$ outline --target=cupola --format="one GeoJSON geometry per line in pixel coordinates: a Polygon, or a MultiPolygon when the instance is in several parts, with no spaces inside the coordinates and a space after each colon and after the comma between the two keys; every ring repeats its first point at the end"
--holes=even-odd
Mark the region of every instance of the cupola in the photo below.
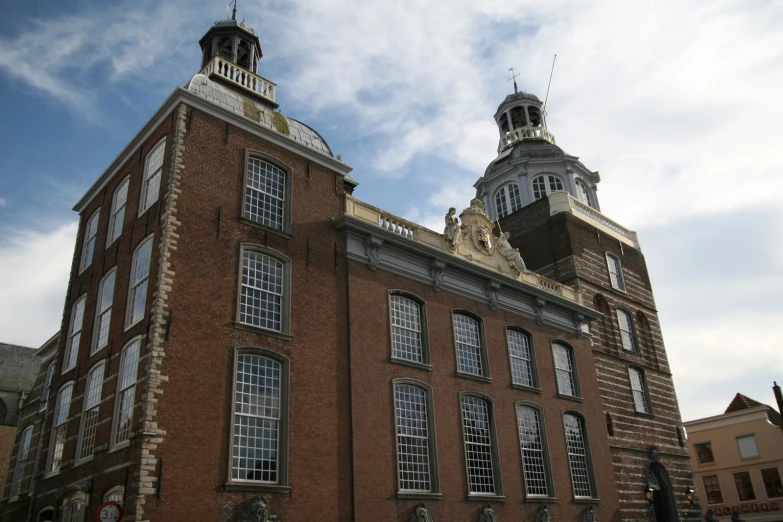
{"type": "Polygon", "coordinates": [[[258,62],[262,55],[260,42],[252,27],[236,19],[236,8],[234,8],[232,19],[217,21],[199,41],[202,52],[202,68],[201,73],[233,88],[238,88],[242,94],[249,94],[276,108],[275,97],[276,84],[258,75],[258,62]]]}
{"type": "Polygon", "coordinates": [[[524,92],[516,92],[507,96],[500,105],[495,115],[495,119],[498,126],[500,137],[498,153],[522,140],[544,140],[550,143],[555,144],[555,137],[546,129],[546,120],[543,104],[537,96],[524,92]]]}

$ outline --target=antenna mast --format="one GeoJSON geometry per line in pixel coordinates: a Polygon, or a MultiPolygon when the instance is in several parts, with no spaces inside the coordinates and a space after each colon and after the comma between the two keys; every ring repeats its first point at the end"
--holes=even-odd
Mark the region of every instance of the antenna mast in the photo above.
{"type": "Polygon", "coordinates": [[[544,116],[546,116],[546,110],[549,92],[550,90],[552,78],[556,60],[557,54],[554,54],[553,62],[550,74],[549,82],[545,98],[543,109],[544,116]]]}

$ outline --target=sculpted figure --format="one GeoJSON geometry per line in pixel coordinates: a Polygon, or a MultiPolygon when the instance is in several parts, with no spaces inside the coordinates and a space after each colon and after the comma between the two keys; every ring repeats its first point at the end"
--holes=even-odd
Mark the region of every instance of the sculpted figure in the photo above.
{"type": "Polygon", "coordinates": [[[526,267],[518,248],[512,248],[508,241],[509,233],[507,232],[503,232],[498,240],[497,249],[508,261],[512,269],[521,274],[526,272],[526,267]]]}
{"type": "Polygon", "coordinates": [[[419,503],[411,515],[410,522],[433,522],[432,518],[427,509],[425,508],[424,503],[419,503]]]}
{"type": "Polygon", "coordinates": [[[253,522],[274,522],[279,520],[279,516],[272,515],[267,505],[267,500],[265,496],[260,496],[253,501],[250,510],[253,516],[253,522]]]}
{"type": "Polygon", "coordinates": [[[542,505],[538,512],[536,516],[536,522],[552,522],[552,518],[547,506],[546,505],[542,505]]]}
{"type": "Polygon", "coordinates": [[[444,235],[451,249],[455,249],[460,232],[460,224],[459,219],[456,215],[456,208],[451,207],[445,217],[445,224],[444,235]]]}
{"type": "Polygon", "coordinates": [[[500,522],[497,516],[492,508],[490,504],[486,504],[481,513],[479,517],[479,522],[500,522]]]}

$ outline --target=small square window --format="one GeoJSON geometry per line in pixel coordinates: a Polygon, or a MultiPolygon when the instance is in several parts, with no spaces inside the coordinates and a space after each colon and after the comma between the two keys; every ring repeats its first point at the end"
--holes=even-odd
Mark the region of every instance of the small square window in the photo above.
{"type": "Polygon", "coordinates": [[[756,443],[755,436],[752,434],[749,435],[739,436],[736,438],[741,458],[752,458],[760,456],[758,450],[756,443]]]}
{"type": "Polygon", "coordinates": [[[701,464],[710,463],[714,462],[714,457],[711,448],[711,442],[700,443],[694,444],[694,448],[699,462],[701,464]]]}
{"type": "Polygon", "coordinates": [[[734,474],[735,485],[736,485],[739,501],[752,501],[756,500],[751,479],[749,472],[740,472],[734,474]]]}

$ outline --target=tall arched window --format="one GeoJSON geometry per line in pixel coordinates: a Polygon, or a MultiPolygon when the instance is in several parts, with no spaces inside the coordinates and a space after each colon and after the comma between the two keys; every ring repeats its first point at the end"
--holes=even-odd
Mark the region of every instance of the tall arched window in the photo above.
{"type": "Polygon", "coordinates": [[[235,365],[235,397],[233,413],[233,432],[232,459],[230,480],[236,482],[250,482],[283,485],[287,483],[286,443],[287,439],[288,365],[284,358],[256,350],[238,352],[235,365]]]}
{"type": "Polygon", "coordinates": [[[85,226],[84,237],[84,242],[83,246],[79,272],[84,271],[87,267],[91,265],[95,248],[96,239],[100,213],[100,208],[94,212],[88,220],[85,226]]]}
{"type": "Polygon", "coordinates": [[[139,358],[141,346],[141,339],[134,339],[122,351],[114,418],[113,439],[113,445],[126,444],[130,437],[135,401],[135,395],[139,358]]]}
{"type": "Polygon", "coordinates": [[[426,347],[426,337],[423,304],[410,295],[394,292],[389,295],[389,300],[392,346],[392,358],[419,363],[429,363],[426,347]]]}
{"type": "Polygon", "coordinates": [[[424,385],[406,380],[397,380],[394,386],[397,461],[398,490],[402,492],[438,492],[436,456],[434,445],[434,425],[432,411],[431,393],[424,385]]]}
{"type": "Polygon", "coordinates": [[[629,367],[628,369],[635,410],[640,413],[651,413],[651,410],[645,376],[642,369],[634,367],[629,367]]]}
{"type": "Polygon", "coordinates": [[[492,425],[492,417],[491,402],[481,397],[473,395],[462,395],[461,400],[462,422],[469,494],[497,495],[501,494],[498,472],[495,435],[492,425]]]}
{"type": "Polygon", "coordinates": [[[521,450],[523,463],[525,489],[527,497],[546,497],[551,496],[551,480],[546,441],[543,431],[543,420],[540,408],[521,403],[516,405],[516,409],[521,450]]]}
{"type": "Polygon", "coordinates": [[[46,410],[51,389],[55,368],[55,363],[54,361],[49,364],[46,372],[43,386],[40,399],[40,404],[39,411],[43,411],[46,410]]]}
{"type": "Polygon", "coordinates": [[[69,334],[66,343],[66,348],[63,363],[62,374],[75,367],[77,361],[84,315],[86,296],[81,296],[72,307],[69,328],[69,334]]]}
{"type": "Polygon", "coordinates": [[[140,205],[138,215],[140,216],[158,200],[159,196],[166,140],[164,137],[151,151],[147,156],[145,163],[144,175],[142,180],[140,205]]]}
{"type": "Polygon", "coordinates": [[[622,346],[624,350],[632,352],[638,352],[633,325],[632,317],[630,313],[617,307],[616,312],[620,331],[622,346]]]}
{"type": "Polygon", "coordinates": [[[562,180],[558,177],[551,174],[541,175],[534,178],[532,182],[533,188],[534,199],[538,200],[543,198],[555,191],[560,191],[564,190],[562,180]]]}
{"type": "Polygon", "coordinates": [[[571,348],[559,343],[552,343],[553,356],[556,370],[556,375],[559,393],[568,396],[579,396],[578,381],[575,374],[575,367],[571,348]]]}
{"type": "Polygon", "coordinates": [[[277,165],[256,156],[248,156],[247,163],[244,214],[244,218],[252,222],[277,230],[290,231],[290,203],[287,199],[289,173],[277,165]]]}
{"type": "Polygon", "coordinates": [[[240,323],[269,330],[285,333],[289,332],[290,286],[290,260],[278,253],[260,246],[250,245],[242,247],[242,261],[238,311],[237,318],[240,323]]]}
{"type": "Polygon", "coordinates": [[[453,318],[454,336],[457,358],[457,372],[462,373],[485,377],[489,377],[486,365],[486,359],[482,342],[481,325],[477,319],[462,313],[453,312],[452,316],[453,318]]]}
{"type": "Polygon", "coordinates": [[[577,198],[583,203],[589,206],[593,207],[592,198],[591,200],[590,192],[587,186],[584,181],[580,180],[575,181],[576,186],[577,198]]]}
{"type": "Polygon", "coordinates": [[[111,212],[109,219],[107,239],[107,247],[111,245],[122,233],[126,205],[130,178],[126,178],[118,187],[113,194],[111,212]]]}
{"type": "Polygon", "coordinates": [[[109,330],[111,319],[111,314],[113,303],[113,296],[117,271],[115,267],[103,279],[100,284],[100,288],[98,294],[96,315],[93,339],[94,344],[91,354],[96,352],[108,344],[109,330]]]}
{"type": "Polygon", "coordinates": [[[144,318],[146,309],[146,300],[152,252],[153,241],[153,237],[149,236],[137,248],[133,256],[128,295],[128,302],[126,312],[126,329],[139,322],[144,318]]]}
{"type": "Polygon", "coordinates": [[[593,494],[592,466],[583,418],[573,413],[564,413],[563,418],[567,451],[574,495],[577,498],[591,498],[593,494]]]}
{"type": "Polygon", "coordinates": [[[519,330],[512,328],[506,329],[512,377],[512,384],[530,387],[537,387],[537,379],[535,373],[535,367],[531,347],[530,336],[519,330]]]}
{"type": "Polygon", "coordinates": [[[93,453],[98,421],[98,416],[101,399],[104,377],[105,363],[102,362],[97,365],[88,373],[83,402],[83,410],[78,443],[77,460],[80,461],[92,457],[93,453]]]}
{"type": "Polygon", "coordinates": [[[73,383],[69,383],[62,387],[58,394],[56,408],[54,414],[50,448],[49,455],[49,465],[47,471],[51,473],[57,472],[60,468],[63,457],[63,452],[65,441],[67,422],[69,414],[73,387],[73,383]]]}
{"type": "Polygon", "coordinates": [[[510,183],[503,186],[496,192],[495,196],[496,210],[498,219],[502,218],[511,213],[515,212],[521,208],[521,201],[518,184],[514,183],[510,183]]]}
{"type": "Polygon", "coordinates": [[[10,499],[19,496],[25,469],[26,461],[29,453],[31,442],[33,426],[28,426],[22,433],[19,441],[14,472],[11,483],[10,494],[10,499]]]}

